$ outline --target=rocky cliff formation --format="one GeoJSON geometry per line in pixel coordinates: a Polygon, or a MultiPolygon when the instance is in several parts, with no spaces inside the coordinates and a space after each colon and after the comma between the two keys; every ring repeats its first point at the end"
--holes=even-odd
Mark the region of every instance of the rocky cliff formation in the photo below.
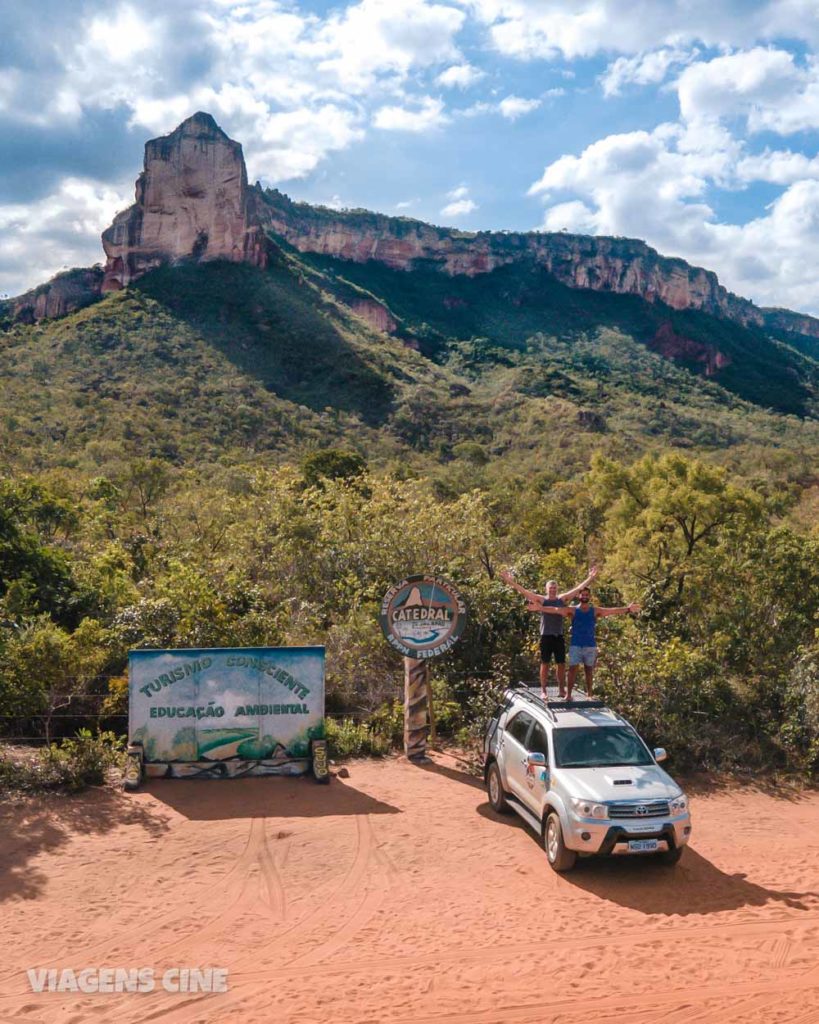
{"type": "MultiPolygon", "coordinates": [[[[187,119],[174,132],[146,143],[144,169],[136,183],[136,203],[118,215],[101,237],[107,260],[103,279],[90,278],[78,289],[58,279],[4,305],[16,320],[60,315],[92,300],[96,293],[120,289],[161,264],[182,259],[223,259],[265,266],[277,237],[303,253],[318,253],[356,262],[377,261],[407,272],[420,263],[437,266],[445,274],[475,276],[524,258],[536,262],[569,287],[633,295],[680,310],[694,309],[742,323],[811,338],[819,338],[819,320],[784,310],[764,310],[724,289],[713,272],[662,256],[643,242],[631,239],[550,233],[464,232],[362,210],[338,211],[294,202],[278,191],[248,186],[241,145],[228,137],[209,114],[200,112],[187,119]]],[[[374,301],[353,302],[356,312],[381,330],[392,331],[397,326],[389,311],[374,301]]],[[[718,368],[713,352],[685,352],[712,372],[718,368]]],[[[660,350],[680,348],[681,340],[658,336],[656,343],[660,350]]]]}
{"type": "Polygon", "coordinates": [[[730,365],[732,361],[730,357],[713,346],[678,334],[673,329],[670,323],[663,323],[648,344],[650,348],[669,359],[700,366],[705,376],[710,377],[714,376],[721,370],[730,365]]]}
{"type": "Polygon", "coordinates": [[[99,297],[103,278],[103,270],[101,266],[90,268],[76,268],[59,274],[46,283],[18,296],[0,304],[0,314],[14,322],[33,323],[43,319],[59,317],[88,305],[99,297]]]}
{"type": "Polygon", "coordinates": [[[436,264],[447,274],[475,276],[528,256],[569,287],[637,295],[650,302],[660,301],[675,309],[696,309],[749,324],[763,325],[763,312],[752,303],[725,290],[713,272],[692,266],[680,259],[664,258],[641,240],[560,233],[463,232],[434,226],[417,221],[357,211],[335,211],[294,202],[275,189],[262,192],[265,202],[259,209],[265,230],[281,237],[299,251],[317,253],[358,262],[376,260],[396,269],[409,270],[419,261],[436,264]]]}
{"type": "Polygon", "coordinates": [[[136,181],[136,204],[117,215],[101,238],[107,259],[102,291],[118,290],[160,264],[188,257],[205,260],[222,259],[265,265],[266,248],[258,226],[259,218],[254,214],[258,192],[249,190],[241,145],[228,138],[209,114],[198,112],[185,121],[170,134],[147,142],[145,149],[144,169],[136,181]]]}
{"type": "Polygon", "coordinates": [[[770,328],[803,335],[812,338],[819,338],[819,320],[808,315],[794,312],[786,309],[776,308],[764,308],[763,310],[766,326],[770,328]]]}

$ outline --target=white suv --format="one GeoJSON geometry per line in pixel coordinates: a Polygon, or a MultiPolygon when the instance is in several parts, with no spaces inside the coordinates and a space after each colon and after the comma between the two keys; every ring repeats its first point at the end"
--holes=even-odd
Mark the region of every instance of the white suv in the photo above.
{"type": "Polygon", "coordinates": [[[662,747],[651,751],[630,724],[599,701],[579,695],[573,701],[542,700],[539,691],[520,685],[508,689],[487,728],[484,740],[484,774],[491,805],[499,813],[513,808],[542,838],[550,865],[559,872],[573,869],[578,855],[653,854],[669,864],[677,864],[690,837],[691,825],[687,796],[658,763],[667,757],[662,747]]]}

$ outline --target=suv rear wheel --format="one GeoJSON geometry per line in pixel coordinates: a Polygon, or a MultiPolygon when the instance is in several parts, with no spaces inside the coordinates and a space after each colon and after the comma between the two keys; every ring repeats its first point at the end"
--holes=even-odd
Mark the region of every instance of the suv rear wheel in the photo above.
{"type": "Polygon", "coordinates": [[[490,805],[497,813],[507,813],[509,808],[503,788],[501,776],[497,763],[493,762],[490,766],[487,775],[487,788],[490,805]]]}
{"type": "Polygon", "coordinates": [[[558,814],[553,811],[548,816],[544,830],[543,839],[547,857],[552,868],[558,872],[565,872],[574,868],[578,853],[567,848],[564,843],[560,821],[558,814]]]}

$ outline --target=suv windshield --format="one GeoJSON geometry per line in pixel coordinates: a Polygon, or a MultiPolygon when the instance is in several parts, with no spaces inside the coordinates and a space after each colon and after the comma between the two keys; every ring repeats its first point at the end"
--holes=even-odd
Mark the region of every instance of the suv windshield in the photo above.
{"type": "Polygon", "coordinates": [[[603,727],[554,729],[553,736],[556,764],[560,767],[570,768],[630,765],[651,765],[653,761],[646,747],[634,731],[627,727],[613,727],[603,727]]]}

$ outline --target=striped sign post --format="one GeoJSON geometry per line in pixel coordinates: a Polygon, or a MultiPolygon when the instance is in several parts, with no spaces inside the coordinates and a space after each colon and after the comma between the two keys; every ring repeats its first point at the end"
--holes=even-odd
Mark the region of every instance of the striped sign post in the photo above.
{"type": "Polygon", "coordinates": [[[447,653],[462,635],[466,622],[466,605],[455,588],[446,580],[430,575],[412,575],[391,588],[383,599],[380,614],[381,627],[388,642],[404,656],[404,747],[407,758],[417,762],[425,760],[428,735],[434,722],[429,677],[429,659],[447,653]]]}

